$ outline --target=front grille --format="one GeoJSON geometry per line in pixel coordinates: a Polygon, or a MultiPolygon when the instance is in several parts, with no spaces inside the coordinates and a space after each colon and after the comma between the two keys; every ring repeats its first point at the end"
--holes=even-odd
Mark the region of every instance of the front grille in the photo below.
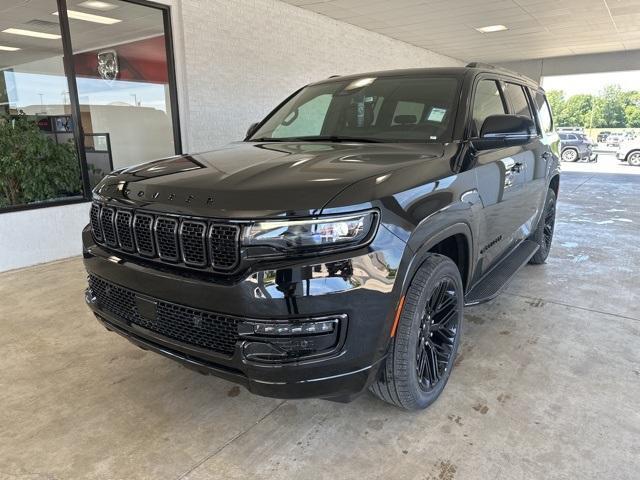
{"type": "Polygon", "coordinates": [[[133,252],[135,248],[132,229],[132,215],[130,211],[126,210],[117,210],[115,220],[116,232],[121,248],[129,252],[133,252]]]}
{"type": "Polygon", "coordinates": [[[155,226],[155,235],[158,248],[158,253],[159,257],[165,260],[178,261],[179,256],[178,249],[178,221],[174,218],[160,217],[156,219],[155,226]]]}
{"type": "Polygon", "coordinates": [[[233,355],[236,343],[239,339],[238,330],[238,323],[239,319],[156,299],[150,299],[156,303],[156,313],[155,318],[145,318],[138,310],[135,291],[113,284],[93,275],[89,275],[89,286],[92,293],[96,298],[98,308],[113,315],[122,320],[145,328],[159,334],[181,342],[210,350],[228,356],[233,355]]]}
{"type": "Polygon", "coordinates": [[[104,239],[107,244],[111,246],[118,246],[118,243],[114,224],[115,208],[105,207],[101,211],[101,223],[104,239]]]}
{"type": "Polygon", "coordinates": [[[239,248],[240,226],[235,224],[214,222],[204,218],[200,219],[165,214],[157,215],[150,212],[133,210],[94,203],[91,208],[90,219],[95,241],[110,248],[156,261],[167,262],[184,267],[227,272],[233,270],[239,263],[239,248]]]}
{"type": "Polygon", "coordinates": [[[206,260],[205,235],[207,226],[204,222],[188,220],[184,220],[181,225],[180,235],[181,239],[181,245],[183,252],[183,259],[186,264],[196,266],[202,266],[206,265],[206,260]]]}
{"type": "Polygon", "coordinates": [[[222,224],[213,224],[210,228],[209,236],[210,254],[214,267],[227,270],[233,268],[237,262],[237,253],[233,246],[239,242],[239,229],[233,226],[222,224]]]}

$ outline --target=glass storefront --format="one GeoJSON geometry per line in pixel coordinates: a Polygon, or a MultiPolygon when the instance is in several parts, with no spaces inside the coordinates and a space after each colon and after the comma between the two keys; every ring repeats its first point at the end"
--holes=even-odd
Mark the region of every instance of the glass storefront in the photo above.
{"type": "Polygon", "coordinates": [[[170,47],[168,8],[143,2],[115,0],[104,1],[84,0],[41,0],[34,2],[19,0],[4,0],[0,6],[0,212],[4,211],[86,200],[92,187],[109,171],[181,152],[180,146],[175,96],[175,86],[170,47]]]}

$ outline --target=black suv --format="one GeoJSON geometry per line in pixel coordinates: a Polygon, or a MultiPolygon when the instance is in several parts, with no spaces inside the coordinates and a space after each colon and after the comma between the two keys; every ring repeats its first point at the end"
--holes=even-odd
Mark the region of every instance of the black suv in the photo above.
{"type": "Polygon", "coordinates": [[[559,183],[558,141],[543,90],[530,79],[489,66],[472,64],[465,68],[420,69],[377,72],[328,79],[300,88],[250,131],[245,140],[205,153],[167,158],[109,174],[95,189],[89,225],[83,230],[84,262],[89,275],[86,302],[107,329],[119,333],[141,348],[155,351],[199,371],[240,383],[256,394],[285,398],[318,397],[347,402],[368,388],[381,399],[407,409],[423,409],[438,397],[450,376],[461,335],[464,307],[492,299],[522,265],[544,263],[551,245],[559,183]]]}

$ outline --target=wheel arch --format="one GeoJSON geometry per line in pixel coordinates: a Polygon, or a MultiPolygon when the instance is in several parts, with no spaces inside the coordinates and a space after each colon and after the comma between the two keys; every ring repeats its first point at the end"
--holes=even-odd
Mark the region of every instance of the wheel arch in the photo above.
{"type": "Polygon", "coordinates": [[[428,255],[433,253],[437,253],[451,258],[458,267],[463,282],[463,286],[466,291],[470,284],[473,271],[473,261],[474,255],[472,230],[468,224],[460,222],[438,230],[427,237],[418,249],[414,253],[403,277],[402,292],[405,292],[413,277],[428,255]]]}
{"type": "Polygon", "coordinates": [[[629,162],[630,156],[636,153],[640,153],[640,148],[634,148],[627,153],[625,157],[625,161],[629,162]]]}

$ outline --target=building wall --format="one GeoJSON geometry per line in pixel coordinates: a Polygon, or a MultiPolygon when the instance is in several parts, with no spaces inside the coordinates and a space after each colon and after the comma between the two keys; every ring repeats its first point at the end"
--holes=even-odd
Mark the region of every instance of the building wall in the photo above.
{"type": "Polygon", "coordinates": [[[76,204],[0,214],[0,271],[9,270],[81,254],[81,245],[80,236],[82,228],[88,223],[89,209],[89,203],[76,204]]]}
{"type": "MultiPolygon", "coordinates": [[[[241,138],[250,124],[260,119],[289,94],[306,83],[336,74],[345,74],[392,68],[455,66],[462,62],[274,0],[159,0],[172,7],[172,21],[181,127],[184,151],[200,151],[241,138]]],[[[88,203],[0,214],[0,271],[12,269],[81,254],[80,232],[88,220],[88,203]]]]}
{"type": "Polygon", "coordinates": [[[397,68],[449,66],[460,66],[462,62],[275,0],[182,0],[180,9],[183,21],[182,55],[187,86],[187,104],[182,107],[188,119],[188,126],[184,132],[189,148],[199,151],[242,138],[250,124],[259,120],[291,93],[307,83],[330,76],[397,68]]]}

